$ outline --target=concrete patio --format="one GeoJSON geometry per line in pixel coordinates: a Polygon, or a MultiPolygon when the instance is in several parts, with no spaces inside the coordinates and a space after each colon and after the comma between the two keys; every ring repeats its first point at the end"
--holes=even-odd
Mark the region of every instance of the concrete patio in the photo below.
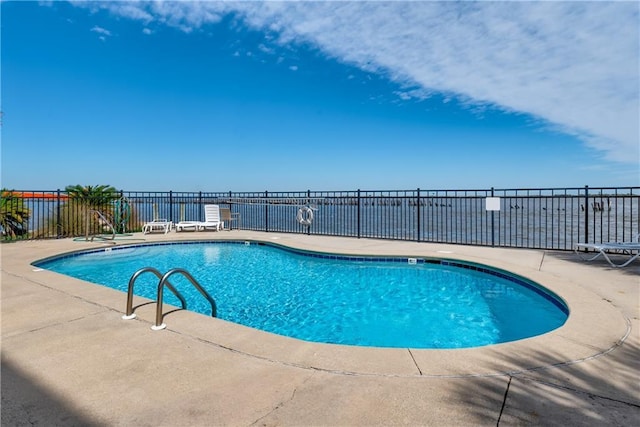
{"type": "Polygon", "coordinates": [[[472,349],[443,350],[387,349],[318,344],[278,336],[183,310],[172,311],[164,317],[168,329],[152,332],[156,305],[135,297],[136,320],[122,321],[127,296],[121,292],[37,268],[31,262],[65,252],[109,246],[113,243],[62,240],[17,242],[2,245],[1,307],[2,361],[2,426],[370,426],[374,425],[493,426],[497,425],[620,426],[640,425],[640,261],[618,270],[603,262],[585,263],[573,253],[253,232],[233,231],[133,235],[134,241],[117,240],[115,244],[176,240],[217,239],[259,240],[315,251],[353,254],[456,258],[510,270],[550,288],[566,301],[572,313],[564,326],[545,335],[515,342],[472,349]]]}

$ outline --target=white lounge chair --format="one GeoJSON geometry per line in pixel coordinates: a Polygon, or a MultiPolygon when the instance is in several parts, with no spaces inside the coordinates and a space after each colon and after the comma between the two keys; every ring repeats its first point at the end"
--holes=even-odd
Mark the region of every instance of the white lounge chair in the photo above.
{"type": "Polygon", "coordinates": [[[601,256],[613,267],[624,267],[628,265],[640,256],[640,242],[637,240],[640,238],[640,234],[635,237],[637,238],[635,242],[616,242],[594,243],[578,243],[575,245],[574,252],[583,259],[590,261],[597,259],[601,256]],[[613,254],[617,254],[630,256],[627,260],[621,264],[617,264],[612,261],[610,257],[613,254]],[[580,251],[594,251],[595,255],[585,258],[580,251]]]}
{"type": "Polygon", "coordinates": [[[143,228],[143,234],[146,234],[158,231],[164,232],[165,235],[171,230],[172,226],[172,222],[165,219],[155,219],[151,221],[144,223],[143,228]]]}
{"type": "Polygon", "coordinates": [[[209,229],[213,229],[219,231],[223,228],[224,224],[221,218],[219,205],[205,205],[205,221],[198,224],[198,230],[203,231],[209,229]]]}
{"type": "Polygon", "coordinates": [[[197,231],[199,226],[200,222],[196,221],[181,221],[175,224],[175,228],[177,232],[188,230],[197,231]]]}

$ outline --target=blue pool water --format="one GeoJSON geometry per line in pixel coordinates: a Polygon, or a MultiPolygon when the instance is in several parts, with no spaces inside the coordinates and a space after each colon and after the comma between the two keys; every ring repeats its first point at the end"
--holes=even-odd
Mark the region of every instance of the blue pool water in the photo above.
{"type": "MultiPolygon", "coordinates": [[[[557,297],[532,282],[478,265],[432,260],[410,264],[407,258],[374,259],[370,258],[336,259],[270,245],[235,242],[201,243],[124,246],[63,257],[38,263],[39,267],[126,292],[130,277],[140,268],[151,266],[164,273],[173,268],[183,268],[190,272],[217,302],[217,317],[262,330],[309,341],[367,346],[415,348],[466,348],[516,340],[539,335],[560,327],[567,319],[568,309],[557,297]]],[[[189,310],[211,315],[211,306],[183,277],[176,275],[169,280],[185,296],[189,310]]],[[[156,300],[158,280],[153,274],[142,274],[136,282],[135,294],[156,300]]],[[[164,303],[181,306],[174,294],[164,291],[164,303]]],[[[126,298],[123,294],[123,311],[126,298]]]]}

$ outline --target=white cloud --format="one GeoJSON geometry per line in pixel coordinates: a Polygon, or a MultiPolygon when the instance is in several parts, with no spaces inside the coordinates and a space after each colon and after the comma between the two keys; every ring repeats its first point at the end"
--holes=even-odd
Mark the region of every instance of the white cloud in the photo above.
{"type": "Polygon", "coordinates": [[[222,15],[218,12],[222,10],[221,5],[216,2],[184,2],[154,1],[152,2],[144,2],[128,3],[130,9],[135,8],[147,13],[155,19],[170,26],[176,27],[187,33],[206,24],[210,24],[220,22],[222,15]]]}
{"type": "Polygon", "coordinates": [[[298,66],[294,65],[287,67],[292,71],[296,71],[300,68],[298,66]]]}
{"type": "Polygon", "coordinates": [[[265,45],[261,43],[258,45],[258,49],[264,53],[268,54],[272,54],[274,53],[274,49],[265,45]]]}
{"type": "Polygon", "coordinates": [[[148,12],[142,8],[137,7],[136,3],[127,1],[119,1],[115,2],[107,3],[106,6],[112,13],[131,19],[140,20],[146,23],[153,21],[153,16],[148,12]]]}
{"type": "Polygon", "coordinates": [[[105,29],[98,26],[94,26],[90,31],[98,34],[98,39],[102,41],[103,42],[105,42],[107,38],[111,36],[111,32],[110,31],[105,29]]]}
{"type": "Polygon", "coordinates": [[[98,26],[94,26],[90,31],[97,33],[101,35],[100,39],[104,39],[104,36],[111,36],[111,32],[110,31],[105,29],[98,26]]]}
{"type": "Polygon", "coordinates": [[[639,7],[637,2],[361,2],[127,2],[127,8],[109,8],[120,15],[142,20],[154,20],[188,31],[206,24],[218,22],[226,13],[235,13],[246,25],[277,35],[280,44],[301,43],[312,44],[330,56],[370,72],[382,73],[410,89],[398,93],[418,97],[440,92],[473,104],[492,105],[506,110],[530,114],[565,132],[578,136],[590,147],[600,150],[610,160],[636,163],[640,162],[639,61],[639,7]]]}

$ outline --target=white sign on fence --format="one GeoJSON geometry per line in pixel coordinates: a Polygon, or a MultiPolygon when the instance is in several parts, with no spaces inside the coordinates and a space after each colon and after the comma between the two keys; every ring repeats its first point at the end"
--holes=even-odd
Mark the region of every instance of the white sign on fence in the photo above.
{"type": "Polygon", "coordinates": [[[486,200],[486,210],[489,211],[500,211],[500,197],[487,197],[486,200]]]}

